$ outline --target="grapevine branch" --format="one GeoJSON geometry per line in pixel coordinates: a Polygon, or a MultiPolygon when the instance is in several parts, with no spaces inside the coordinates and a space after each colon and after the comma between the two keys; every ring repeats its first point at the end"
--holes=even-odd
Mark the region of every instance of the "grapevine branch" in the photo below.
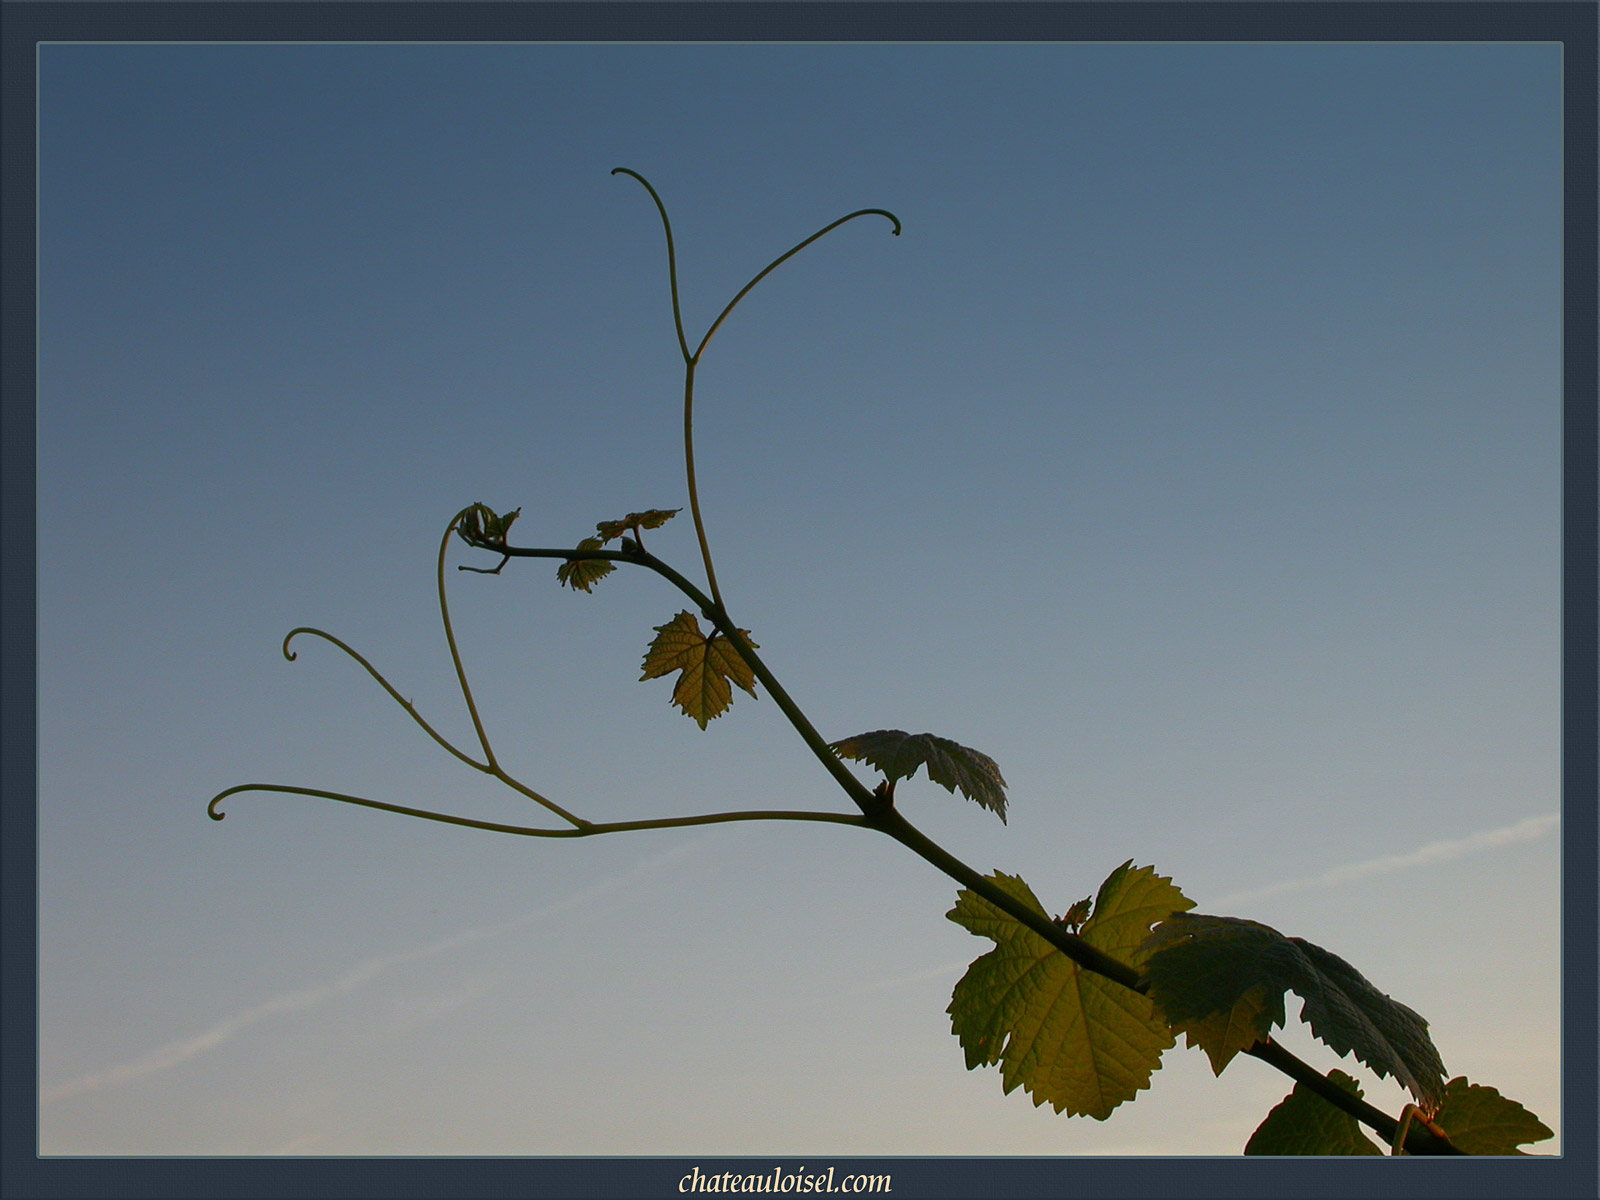
{"type": "MultiPolygon", "coordinates": [[[[1138,971],[1010,894],[920,832],[893,805],[893,784],[873,792],[859,781],[811,723],[729,617],[716,578],[698,495],[693,446],[694,375],[709,341],[744,297],[777,267],[837,227],[862,216],[877,215],[891,220],[894,235],[901,234],[900,220],[884,209],[861,209],[828,224],[769,263],[732,298],[691,352],[683,327],[673,233],[666,209],[652,185],[634,170],[617,168],[643,185],[655,203],[664,227],[675,332],[684,363],[684,449],[689,501],[710,595],[629,537],[617,551],[600,548],[526,548],[507,545],[503,535],[511,517],[500,518],[492,535],[468,519],[483,506],[470,506],[452,518],[441,541],[436,566],[438,598],[445,635],[460,690],[481,751],[481,760],[445,739],[366,658],[337,637],[308,625],[291,630],[282,644],[285,658],[295,660],[289,644],[300,635],[323,639],[359,663],[433,740],[469,767],[496,778],[566,823],[555,828],[489,822],[317,788],[261,783],[237,785],[215,795],[207,809],[213,820],[224,820],[220,802],[242,792],[262,792],[309,796],[441,823],[518,836],[564,838],[757,820],[824,822],[868,828],[892,838],[1041,937],[1081,967],[1143,995],[1149,987],[1138,971]],[[597,823],[577,815],[516,779],[500,764],[479,713],[455,637],[445,587],[445,554],[452,532],[476,546],[503,556],[494,568],[462,566],[457,569],[497,575],[512,558],[548,558],[570,563],[593,561],[647,568],[668,581],[700,610],[764,686],[803,741],[860,811],[749,810],[597,823]]],[[[1378,1133],[1388,1143],[1415,1155],[1463,1154],[1430,1120],[1397,1119],[1358,1099],[1267,1036],[1243,1051],[1274,1067],[1378,1133]]]]}

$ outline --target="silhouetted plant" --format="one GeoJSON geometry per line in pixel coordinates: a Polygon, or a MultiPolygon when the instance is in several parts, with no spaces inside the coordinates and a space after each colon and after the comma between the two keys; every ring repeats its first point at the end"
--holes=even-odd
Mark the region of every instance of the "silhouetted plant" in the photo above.
{"type": "Polygon", "coordinates": [[[1001,873],[982,875],[916,830],[895,804],[895,784],[925,769],[930,780],[1006,819],[1006,783],[992,758],[943,737],[885,729],[827,741],[762,661],[750,633],[733,623],[718,584],[697,490],[693,434],[694,375],[710,341],[745,295],[778,266],[834,229],[859,217],[882,216],[900,234],[900,220],[884,209],[861,209],[831,222],[769,263],[735,295],[691,351],[682,323],[672,229],[664,203],[643,175],[617,168],[643,185],[658,209],[665,234],[674,324],[684,364],[684,452],[688,502],[709,594],[644,547],[644,532],[661,528],[681,510],[651,509],[604,522],[572,548],[515,547],[507,539],[520,509],[501,514],[476,502],[451,517],[439,544],[435,574],[445,638],[478,743],[476,753],[448,742],[359,652],[325,630],[300,626],[285,636],[283,654],[300,635],[324,639],[358,662],[424,731],[453,756],[536,802],[563,824],[548,828],[489,822],[310,787],[255,782],[228,788],[212,799],[207,811],[220,822],[222,800],[248,790],[305,795],[461,826],[538,838],[574,838],[649,829],[759,820],[823,821],[888,835],[963,885],[947,918],[994,944],[958,980],[947,1012],[969,1069],[998,1063],[1006,1093],[1023,1086],[1037,1104],[1102,1120],[1144,1088],[1179,1035],[1205,1051],[1217,1075],[1241,1052],[1272,1065],[1295,1081],[1293,1091],[1266,1116],[1245,1147],[1245,1154],[1371,1155],[1383,1153],[1358,1127],[1374,1129],[1392,1154],[1510,1154],[1554,1134],[1517,1103],[1459,1077],[1449,1081],[1423,1017],[1379,991],[1340,957],[1251,920],[1191,913],[1194,902],[1152,867],[1123,863],[1088,897],[1053,919],[1024,880],[1001,873]],[[668,580],[692,604],[658,627],[644,657],[642,681],[677,674],[670,700],[703,729],[731,706],[735,686],[754,696],[761,685],[857,811],[746,810],[609,822],[593,822],[560,806],[504,770],[483,727],[456,642],[446,594],[445,556],[453,533],[471,547],[501,556],[494,567],[459,566],[459,570],[498,575],[513,558],[554,558],[558,583],[587,593],[620,566],[648,569],[668,580]],[[1357,1081],[1335,1069],[1324,1075],[1273,1040],[1290,990],[1302,997],[1301,1017],[1318,1039],[1405,1087],[1413,1098],[1397,1119],[1364,1102],[1357,1081]],[[883,777],[869,790],[844,764],[861,761],[883,777]]]}

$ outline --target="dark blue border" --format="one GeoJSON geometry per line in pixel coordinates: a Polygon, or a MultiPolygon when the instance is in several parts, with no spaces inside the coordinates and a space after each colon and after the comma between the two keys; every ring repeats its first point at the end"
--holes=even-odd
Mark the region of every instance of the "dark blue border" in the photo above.
{"type": "Polygon", "coordinates": [[[52,1197],[385,1197],[664,1196],[687,1170],[759,1172],[819,1165],[788,1159],[41,1159],[37,1158],[34,324],[35,272],[35,45],[40,41],[918,40],[1559,41],[1564,44],[1565,178],[1563,709],[1564,973],[1563,1157],[1549,1160],[1035,1159],[829,1159],[824,1165],[893,1175],[895,1196],[916,1197],[1012,1196],[1373,1197],[1594,1197],[1600,1194],[1597,1166],[1597,863],[1597,545],[1596,70],[1596,2],[1384,3],[963,3],[635,3],[22,3],[6,0],[0,13],[3,114],[3,235],[0,282],[4,321],[0,386],[0,667],[0,905],[4,969],[0,984],[0,1195],[17,1200],[52,1197]]]}

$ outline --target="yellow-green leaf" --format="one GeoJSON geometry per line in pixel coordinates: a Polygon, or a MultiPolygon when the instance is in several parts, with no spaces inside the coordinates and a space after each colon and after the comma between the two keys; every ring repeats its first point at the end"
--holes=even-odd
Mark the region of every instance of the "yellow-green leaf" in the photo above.
{"type": "MultiPolygon", "coordinates": [[[[1382,1155],[1383,1151],[1364,1134],[1355,1118],[1297,1082],[1289,1095],[1272,1109],[1250,1138],[1244,1150],[1245,1155],[1268,1156],[1317,1156],[1382,1155]]],[[[1335,1069],[1327,1077],[1344,1090],[1360,1099],[1363,1090],[1353,1078],[1335,1069]]]]}
{"type": "Polygon", "coordinates": [[[631,531],[637,536],[640,529],[654,529],[663,525],[681,509],[665,510],[652,509],[644,512],[630,512],[623,519],[616,521],[604,521],[596,524],[602,543],[614,540],[631,531]]]}
{"type": "Polygon", "coordinates": [[[1503,1096],[1492,1087],[1471,1084],[1465,1077],[1455,1077],[1446,1085],[1443,1103],[1434,1121],[1458,1148],[1472,1155],[1522,1156],[1527,1153],[1516,1147],[1554,1137],[1553,1131],[1520,1104],[1503,1096]]]}
{"type": "MultiPolygon", "coordinates": [[[[644,659],[642,681],[680,671],[671,700],[704,729],[709,721],[728,709],[731,703],[731,684],[736,684],[753,696],[755,680],[753,673],[728,640],[715,630],[707,639],[693,613],[682,611],[670,622],[655,628],[657,633],[644,659]]],[[[740,629],[739,634],[749,640],[748,632],[740,629]]]]}
{"type": "MultiPolygon", "coordinates": [[[[948,917],[974,934],[994,940],[997,948],[973,962],[955,988],[948,1011],[970,1069],[999,1062],[1005,1092],[1022,1085],[1038,1104],[1051,1103],[1057,1112],[1106,1119],[1117,1106],[1147,1087],[1164,1051],[1176,1040],[1147,997],[1081,968],[1038,934],[968,889],[963,889],[948,917]]],[[[1089,944],[1136,967],[1142,963],[1141,945],[1153,924],[1193,903],[1151,867],[1134,869],[1129,861],[1115,870],[1102,886],[1081,935],[1089,944]]],[[[1021,878],[997,873],[990,877],[997,886],[1044,916],[1044,908],[1021,878]]]]}
{"type": "MultiPolygon", "coordinates": [[[[756,675],[727,638],[718,633],[714,632],[706,643],[706,662],[709,670],[729,680],[751,695],[755,696],[756,675]]],[[[749,640],[748,631],[740,630],[741,635],[749,640]]],[[[757,644],[750,642],[754,649],[757,644]]]]}
{"type": "MultiPolygon", "coordinates": [[[[558,581],[577,590],[590,592],[594,584],[614,570],[614,564],[605,560],[580,560],[567,560],[557,570],[558,581]]],[[[585,538],[578,543],[577,550],[596,550],[601,548],[602,544],[599,538],[585,538]]]]}
{"type": "Polygon", "coordinates": [[[953,793],[958,791],[1006,821],[1006,784],[995,761],[987,755],[948,739],[925,733],[915,735],[896,729],[873,731],[852,736],[830,744],[830,748],[844,758],[862,761],[883,772],[890,787],[899,779],[909,778],[925,765],[930,779],[953,793]]]}

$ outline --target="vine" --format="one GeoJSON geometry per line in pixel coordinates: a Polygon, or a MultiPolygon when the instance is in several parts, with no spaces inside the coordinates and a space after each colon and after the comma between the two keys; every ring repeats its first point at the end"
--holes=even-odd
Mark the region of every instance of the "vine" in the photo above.
{"type": "Polygon", "coordinates": [[[691,351],[682,320],[672,225],[658,192],[638,171],[616,168],[645,187],[660,216],[665,236],[674,327],[684,364],[684,460],[688,501],[708,591],[644,548],[644,531],[660,529],[681,510],[652,509],[597,523],[596,534],[567,549],[515,546],[506,539],[521,509],[502,514],[476,502],[452,516],[439,543],[435,574],[445,640],[478,744],[478,757],[442,736],[365,657],[335,635],[307,625],[289,631],[281,648],[288,661],[297,636],[321,638],[357,662],[429,737],[457,759],[535,802],[561,823],[550,827],[495,823],[313,787],[256,782],[229,787],[211,799],[208,814],[223,821],[222,801],[246,791],[307,796],[491,832],[542,838],[570,838],[741,821],[809,821],[851,826],[888,836],[960,884],[950,919],[993,944],[956,984],[948,1011],[969,1068],[998,1064],[1007,1093],[1019,1086],[1060,1112],[1103,1119],[1146,1087],[1179,1033],[1206,1053],[1217,1075],[1240,1053],[1289,1075],[1295,1087],[1251,1135],[1245,1154],[1382,1154],[1358,1126],[1373,1130],[1391,1155],[1521,1154],[1519,1147],[1554,1135],[1516,1102],[1459,1077],[1449,1081],[1424,1019],[1374,987],[1343,959],[1311,943],[1243,919],[1192,913],[1193,902],[1152,867],[1123,863],[1088,897],[1054,918],[1020,877],[977,872],[913,826],[895,804],[895,784],[925,769],[930,780],[1006,819],[1006,785],[998,764],[979,751],[933,735],[880,729],[828,742],[757,654],[759,646],[729,615],[715,572],[695,475],[693,416],[695,372],[710,341],[739,303],[780,265],[833,230],[861,216],[886,217],[898,237],[902,223],[887,209],[861,209],[831,222],[774,259],[736,293],[691,351]],[[621,566],[653,571],[692,605],[658,627],[643,662],[643,681],[677,674],[671,701],[703,729],[731,705],[735,686],[755,696],[758,683],[857,810],[740,810],[611,822],[588,821],[514,777],[500,763],[480,717],[450,619],[445,566],[452,533],[472,548],[501,556],[493,568],[460,564],[457,570],[498,576],[512,559],[557,559],[557,583],[586,593],[621,566]],[[1325,1075],[1271,1037],[1286,1020],[1284,997],[1291,990],[1303,999],[1301,1016],[1319,1040],[1403,1085],[1413,1097],[1397,1119],[1366,1102],[1356,1081],[1334,1068],[1325,1075]],[[844,763],[861,761],[883,776],[870,790],[844,763]]]}

